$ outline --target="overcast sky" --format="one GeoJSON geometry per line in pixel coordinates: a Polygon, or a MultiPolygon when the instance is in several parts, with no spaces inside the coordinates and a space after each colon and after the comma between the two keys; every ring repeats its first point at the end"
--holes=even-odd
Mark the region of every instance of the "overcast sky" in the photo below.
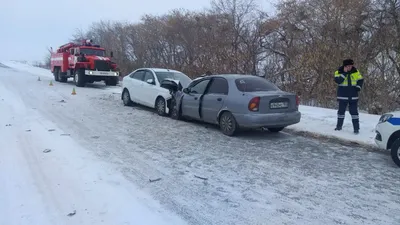
{"type": "MultiPolygon", "coordinates": [[[[192,10],[199,10],[210,7],[210,0],[112,0],[108,1],[102,0],[67,0],[63,1],[59,0],[0,0],[1,9],[0,18],[0,60],[14,60],[43,61],[47,47],[52,47],[55,49],[59,46],[68,42],[74,32],[78,28],[85,29],[93,22],[104,20],[112,20],[137,22],[143,14],[155,14],[159,15],[167,12],[173,9],[180,8],[192,10]]],[[[267,11],[270,7],[269,0],[258,0],[267,11]]]]}

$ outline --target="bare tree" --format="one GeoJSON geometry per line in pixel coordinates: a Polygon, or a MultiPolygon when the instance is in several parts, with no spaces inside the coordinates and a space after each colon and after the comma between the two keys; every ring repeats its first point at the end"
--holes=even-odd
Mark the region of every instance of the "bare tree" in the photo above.
{"type": "Polygon", "coordinates": [[[139,67],[163,67],[181,70],[193,78],[208,70],[218,73],[235,73],[261,75],[279,85],[282,89],[300,94],[304,104],[328,107],[336,107],[335,95],[336,85],[333,81],[333,74],[344,58],[351,57],[356,61],[356,65],[365,78],[365,83],[361,96],[361,107],[375,114],[399,108],[400,65],[400,0],[282,0],[276,6],[276,15],[268,17],[266,13],[261,11],[255,0],[212,0],[210,9],[196,12],[184,10],[174,10],[162,16],[144,15],[140,22],[131,24],[118,22],[102,21],[93,24],[86,31],[78,30],[72,36],[73,41],[90,38],[110,51],[114,51],[115,59],[122,72],[126,74],[139,67]]]}

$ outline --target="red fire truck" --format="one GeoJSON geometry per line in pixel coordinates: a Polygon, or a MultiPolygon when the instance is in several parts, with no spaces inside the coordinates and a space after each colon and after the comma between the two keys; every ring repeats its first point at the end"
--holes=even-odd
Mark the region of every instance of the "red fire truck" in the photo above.
{"type": "Polygon", "coordinates": [[[51,70],[54,75],[55,81],[66,83],[68,78],[73,77],[75,85],[79,87],[84,87],[86,83],[92,83],[96,81],[105,81],[106,85],[114,86],[117,85],[119,78],[119,70],[116,63],[112,62],[113,52],[110,52],[110,57],[106,57],[106,51],[98,45],[93,45],[91,40],[83,40],[81,44],[72,43],[68,43],[59,47],[56,52],[51,52],[51,70]]]}

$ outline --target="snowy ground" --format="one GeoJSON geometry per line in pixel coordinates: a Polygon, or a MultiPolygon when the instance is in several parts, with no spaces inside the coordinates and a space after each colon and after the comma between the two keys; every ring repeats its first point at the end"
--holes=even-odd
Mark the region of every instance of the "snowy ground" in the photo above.
{"type": "MultiPolygon", "coordinates": [[[[397,213],[400,203],[400,195],[397,188],[400,184],[400,174],[387,153],[366,151],[362,148],[345,146],[292,135],[251,132],[232,138],[224,136],[214,127],[163,118],[146,109],[135,107],[123,107],[117,89],[95,84],[85,88],[76,88],[77,95],[70,95],[73,85],[57,83],[50,87],[51,74],[38,68],[30,74],[0,67],[0,140],[9,147],[0,149],[0,180],[5,183],[5,191],[0,192],[0,210],[8,216],[0,217],[0,224],[101,224],[101,219],[106,224],[164,224],[150,219],[178,224],[182,223],[176,215],[189,224],[386,224],[400,224],[400,217],[397,213]],[[65,216],[73,210],[78,212],[72,217],[65,216]],[[53,149],[48,153],[43,152],[45,148],[53,149]],[[162,178],[154,183],[148,180],[162,178]],[[36,81],[39,74],[42,81],[36,81]]],[[[305,111],[309,107],[302,107],[303,121],[296,129],[310,129],[307,122],[319,132],[325,125],[327,133],[331,133],[329,112],[336,118],[336,112],[322,109],[328,118],[323,118],[310,108],[309,115],[305,111]],[[319,118],[320,124],[311,123],[319,118]]],[[[22,66],[1,62],[8,66],[22,70],[22,66]]],[[[366,128],[368,124],[361,124],[366,128]]]]}

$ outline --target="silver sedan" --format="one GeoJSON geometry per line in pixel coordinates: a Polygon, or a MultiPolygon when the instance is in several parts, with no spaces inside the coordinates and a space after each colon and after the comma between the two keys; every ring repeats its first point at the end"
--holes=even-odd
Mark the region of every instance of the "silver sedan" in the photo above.
{"type": "Polygon", "coordinates": [[[225,74],[223,75],[213,75],[200,78],[193,80],[183,91],[176,94],[173,108],[170,116],[175,119],[188,118],[205,122],[219,125],[222,131],[225,135],[232,136],[240,129],[247,129],[262,128],[267,129],[272,132],[279,132],[286,127],[300,122],[301,114],[298,110],[299,102],[298,96],[294,94],[282,91],[275,85],[263,78],[250,75],[225,74]]]}

